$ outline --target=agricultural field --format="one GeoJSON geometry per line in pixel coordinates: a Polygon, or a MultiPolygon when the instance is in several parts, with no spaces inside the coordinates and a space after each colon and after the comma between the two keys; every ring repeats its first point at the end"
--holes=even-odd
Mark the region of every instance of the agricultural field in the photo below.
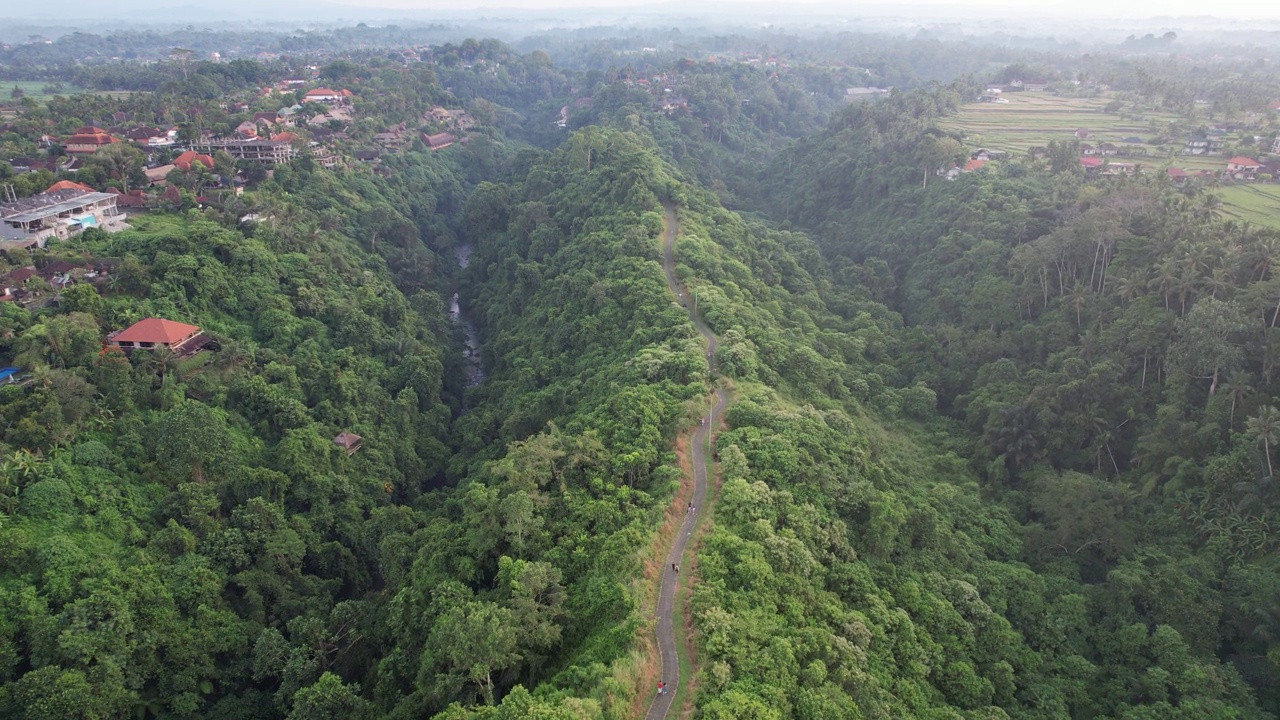
{"type": "Polygon", "coordinates": [[[31,81],[18,81],[9,80],[0,82],[0,102],[8,102],[13,99],[12,94],[14,87],[20,89],[25,96],[41,102],[47,97],[57,94],[68,95],[82,92],[82,88],[63,83],[61,92],[51,93],[46,93],[45,88],[56,84],[56,81],[35,80],[31,81]]]}
{"type": "Polygon", "coordinates": [[[1255,224],[1280,229],[1280,185],[1251,183],[1228,186],[1218,191],[1223,201],[1219,214],[1227,219],[1251,222],[1255,224]]]}
{"type": "Polygon", "coordinates": [[[61,89],[52,93],[45,92],[46,88],[53,89],[59,85],[58,81],[32,80],[0,80],[0,104],[8,103],[13,101],[12,93],[15,87],[21,90],[24,96],[31,98],[40,104],[53,95],[70,95],[87,92],[110,97],[119,98],[133,94],[133,91],[92,91],[67,83],[60,83],[61,89]]]}
{"type": "MultiPolygon", "coordinates": [[[[1103,108],[1115,98],[1107,96],[1092,98],[1074,98],[1058,97],[1048,93],[1007,93],[1002,96],[1009,103],[973,103],[964,105],[956,115],[941,123],[944,128],[958,130],[966,135],[968,144],[1019,154],[1034,146],[1043,146],[1052,139],[1072,140],[1077,129],[1086,128],[1090,133],[1086,142],[1093,144],[1105,142],[1121,145],[1124,138],[1134,136],[1147,140],[1155,134],[1154,129],[1180,119],[1172,113],[1146,112],[1141,119],[1126,119],[1117,114],[1104,113],[1103,108]]],[[[1152,154],[1158,152],[1157,148],[1151,147],[1152,154]]]]}
{"type": "MultiPolygon", "coordinates": [[[[1124,118],[1117,114],[1103,113],[1103,107],[1114,98],[1106,96],[1095,98],[1065,98],[1046,93],[1004,93],[1008,103],[971,103],[963,106],[957,114],[940,123],[943,128],[963,132],[966,146],[972,149],[982,147],[1023,155],[1032,146],[1043,146],[1053,139],[1072,140],[1077,129],[1084,128],[1090,130],[1086,142],[1096,145],[1105,141],[1122,147],[1125,137],[1138,137],[1148,141],[1155,133],[1155,128],[1181,119],[1171,112],[1146,112],[1141,120],[1124,118]]],[[[1220,212],[1224,218],[1241,220],[1280,228],[1280,185],[1247,184],[1227,186],[1219,190],[1223,203],[1220,212]]],[[[1227,159],[1222,156],[1198,156],[1175,154],[1176,146],[1145,146],[1150,154],[1144,158],[1120,158],[1160,167],[1174,166],[1190,170],[1223,170],[1227,159]]]]}

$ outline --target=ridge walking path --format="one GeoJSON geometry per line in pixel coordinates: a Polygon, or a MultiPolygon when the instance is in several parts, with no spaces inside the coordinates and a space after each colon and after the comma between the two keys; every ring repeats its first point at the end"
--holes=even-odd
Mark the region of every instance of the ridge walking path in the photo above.
{"type": "MultiPolygon", "coordinates": [[[[663,571],[657,608],[657,637],[661,663],[659,680],[665,683],[665,693],[656,694],[646,716],[646,720],[664,720],[673,703],[681,681],[677,650],[675,607],[675,595],[679,582],[679,576],[672,566],[681,562],[708,492],[705,452],[713,425],[717,417],[722,417],[727,403],[727,398],[723,389],[717,387],[713,406],[691,437],[691,461],[694,483],[691,503],[694,511],[687,513],[671,546],[663,571]]],[[[674,276],[674,245],[679,229],[675,208],[669,203],[664,203],[664,230],[663,267],[667,283],[671,291],[685,302],[687,297],[674,276]]],[[[708,360],[711,371],[715,373],[715,353],[718,340],[693,309],[689,309],[690,320],[707,343],[708,360]]]]}

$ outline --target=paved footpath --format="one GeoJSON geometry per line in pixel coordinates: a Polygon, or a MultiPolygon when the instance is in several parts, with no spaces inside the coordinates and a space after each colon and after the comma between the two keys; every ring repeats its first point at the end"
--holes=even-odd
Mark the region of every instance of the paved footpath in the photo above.
{"type": "MultiPolygon", "coordinates": [[[[692,435],[690,455],[694,482],[692,501],[695,513],[687,513],[676,537],[673,542],[664,566],[657,609],[657,637],[661,662],[660,679],[667,684],[665,694],[655,695],[645,720],[664,720],[670,709],[681,681],[677,652],[676,627],[683,631],[683,625],[675,615],[675,595],[679,578],[672,566],[681,562],[697,520],[697,512],[702,509],[708,490],[705,455],[708,444],[708,435],[718,418],[722,418],[727,402],[727,397],[722,389],[717,388],[713,407],[692,435]]],[[[673,293],[688,300],[674,277],[674,245],[679,229],[674,207],[668,203],[665,207],[665,227],[663,257],[663,266],[668,286],[673,293]]],[[[706,342],[712,371],[715,371],[714,356],[718,340],[701,319],[690,308],[690,319],[706,342]]]]}

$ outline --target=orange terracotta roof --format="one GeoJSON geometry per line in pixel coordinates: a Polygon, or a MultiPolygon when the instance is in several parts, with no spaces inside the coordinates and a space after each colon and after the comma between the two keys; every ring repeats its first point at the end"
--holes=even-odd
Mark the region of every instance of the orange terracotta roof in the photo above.
{"type": "Polygon", "coordinates": [[[1256,166],[1260,165],[1259,162],[1251,158],[1241,156],[1237,156],[1227,160],[1227,165],[1256,166]]]}
{"type": "Polygon", "coordinates": [[[304,97],[319,96],[336,96],[339,94],[329,88],[321,87],[322,88],[317,88],[307,92],[304,97]]]}
{"type": "Polygon", "coordinates": [[[67,144],[86,145],[84,144],[103,145],[111,144],[119,141],[117,139],[102,131],[92,133],[78,133],[71,136],[66,140],[67,144]]]}
{"type": "Polygon", "coordinates": [[[193,151],[189,150],[179,155],[173,162],[173,165],[184,170],[190,170],[192,163],[197,162],[212,170],[214,166],[214,161],[211,156],[197,153],[193,151]]]}
{"type": "Polygon", "coordinates": [[[270,140],[276,141],[294,142],[300,138],[297,134],[290,132],[282,132],[270,136],[270,140]]]}
{"type": "Polygon", "coordinates": [[[94,192],[94,189],[86,185],[68,180],[63,180],[55,183],[44,191],[46,193],[51,193],[63,190],[78,190],[88,192],[94,192]]]}
{"type": "Polygon", "coordinates": [[[158,318],[148,318],[138,322],[116,335],[113,340],[117,342],[142,342],[172,344],[178,342],[201,330],[196,326],[158,318]]]}
{"type": "Polygon", "coordinates": [[[986,164],[986,160],[978,159],[969,159],[966,163],[963,169],[966,172],[971,172],[982,168],[986,164]]]}

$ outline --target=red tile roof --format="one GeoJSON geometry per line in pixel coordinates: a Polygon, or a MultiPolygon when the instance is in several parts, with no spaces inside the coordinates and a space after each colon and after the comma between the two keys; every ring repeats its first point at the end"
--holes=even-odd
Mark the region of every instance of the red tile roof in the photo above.
{"type": "Polygon", "coordinates": [[[270,140],[276,141],[294,142],[300,138],[297,134],[290,132],[282,132],[270,136],[270,140]]]}
{"type": "Polygon", "coordinates": [[[1082,157],[1080,160],[1080,164],[1085,167],[1090,168],[1098,167],[1102,166],[1104,162],[1102,158],[1094,157],[1082,157]]]}
{"type": "Polygon", "coordinates": [[[1167,171],[1168,176],[1174,178],[1184,178],[1189,177],[1189,174],[1184,170],[1180,168],[1174,168],[1170,167],[1167,171]]]}
{"type": "Polygon", "coordinates": [[[970,172],[981,169],[986,164],[986,160],[978,159],[970,159],[965,164],[963,170],[965,172],[970,172]]]}
{"type": "Polygon", "coordinates": [[[78,190],[86,192],[94,192],[94,189],[86,185],[68,180],[63,180],[55,183],[44,191],[46,193],[51,193],[63,190],[78,190]]]}
{"type": "Polygon", "coordinates": [[[71,145],[108,145],[119,141],[115,138],[101,130],[97,130],[97,132],[91,133],[78,133],[74,134],[67,139],[66,144],[71,145]]]}
{"type": "Polygon", "coordinates": [[[1240,156],[1236,156],[1227,161],[1227,165],[1248,166],[1261,166],[1258,161],[1251,158],[1240,156]]]}
{"type": "Polygon", "coordinates": [[[336,96],[339,94],[330,88],[320,87],[307,92],[304,97],[323,96],[336,96]]]}
{"type": "Polygon", "coordinates": [[[193,162],[198,162],[212,171],[215,162],[211,156],[197,153],[193,151],[189,150],[179,155],[172,163],[177,167],[184,170],[189,170],[193,162]]]}
{"type": "Polygon", "coordinates": [[[111,338],[116,342],[155,343],[172,344],[185,339],[201,329],[196,326],[158,318],[148,318],[138,322],[111,338]]]}
{"type": "Polygon", "coordinates": [[[13,271],[7,276],[9,282],[16,284],[20,284],[35,276],[37,273],[34,267],[24,267],[13,271]]]}
{"type": "Polygon", "coordinates": [[[145,198],[141,190],[134,190],[127,194],[114,187],[110,187],[108,192],[117,196],[117,205],[123,207],[141,207],[145,205],[145,198]]]}

